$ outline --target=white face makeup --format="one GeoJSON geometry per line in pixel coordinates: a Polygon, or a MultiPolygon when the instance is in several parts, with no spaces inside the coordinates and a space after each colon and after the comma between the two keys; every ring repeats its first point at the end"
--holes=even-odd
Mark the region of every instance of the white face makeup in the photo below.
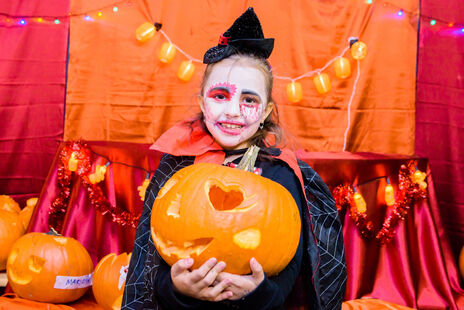
{"type": "Polygon", "coordinates": [[[205,118],[205,122],[208,129],[217,142],[225,149],[237,149],[249,146],[248,140],[254,135],[268,114],[266,109],[267,105],[267,99],[264,76],[258,69],[249,65],[234,62],[233,60],[226,59],[215,65],[210,74],[206,83],[201,104],[201,108],[205,118]]]}

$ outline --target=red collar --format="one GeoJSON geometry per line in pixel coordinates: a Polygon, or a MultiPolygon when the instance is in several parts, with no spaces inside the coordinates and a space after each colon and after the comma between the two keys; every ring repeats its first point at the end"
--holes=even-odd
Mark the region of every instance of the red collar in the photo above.
{"type": "MultiPolygon", "coordinates": [[[[206,162],[221,164],[224,162],[225,154],[221,146],[214,141],[210,134],[205,131],[201,125],[201,119],[194,122],[186,121],[179,123],[172,127],[163,134],[158,139],[149,149],[178,156],[195,156],[195,163],[206,162]]],[[[276,157],[287,163],[294,171],[300,180],[303,185],[301,171],[298,166],[297,159],[293,151],[283,147],[281,155],[276,157]]]]}

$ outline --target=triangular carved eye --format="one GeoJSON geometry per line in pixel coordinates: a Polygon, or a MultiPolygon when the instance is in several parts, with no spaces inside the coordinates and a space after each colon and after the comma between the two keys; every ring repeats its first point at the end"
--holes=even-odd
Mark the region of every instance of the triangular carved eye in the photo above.
{"type": "Polygon", "coordinates": [[[243,202],[244,198],[243,194],[240,190],[232,189],[238,186],[232,186],[232,188],[215,184],[212,184],[209,188],[208,196],[211,203],[215,209],[219,211],[223,211],[232,210],[239,206],[243,202]]]}

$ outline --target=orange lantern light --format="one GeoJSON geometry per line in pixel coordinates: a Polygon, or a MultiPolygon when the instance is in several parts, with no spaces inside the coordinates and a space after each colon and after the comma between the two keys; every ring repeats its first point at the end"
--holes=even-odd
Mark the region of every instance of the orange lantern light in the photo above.
{"type": "Polygon", "coordinates": [[[385,188],[385,201],[387,205],[388,206],[390,207],[394,205],[395,203],[395,197],[394,190],[391,184],[388,184],[385,188]]]}
{"type": "Polygon", "coordinates": [[[145,199],[145,196],[147,188],[150,182],[149,176],[147,176],[147,178],[143,181],[142,185],[138,186],[137,189],[139,191],[139,195],[142,201],[146,200],[145,199]]]}
{"type": "Polygon", "coordinates": [[[343,79],[348,78],[351,74],[351,67],[350,63],[348,59],[344,57],[340,57],[335,60],[334,65],[335,75],[339,78],[343,79]]]}
{"type": "Polygon", "coordinates": [[[142,43],[147,41],[154,36],[154,35],[156,31],[155,27],[152,23],[148,22],[145,22],[136,29],[135,35],[137,40],[142,43]]]}
{"type": "Polygon", "coordinates": [[[366,202],[365,201],[363,197],[360,193],[356,192],[355,192],[353,197],[355,202],[357,211],[361,213],[365,213],[367,210],[366,202]]]}
{"type": "Polygon", "coordinates": [[[164,63],[170,63],[173,59],[174,58],[176,53],[176,49],[174,45],[166,42],[162,46],[160,52],[158,56],[159,60],[164,63]]]}
{"type": "Polygon", "coordinates": [[[78,160],[76,157],[75,153],[73,152],[68,162],[68,169],[71,171],[75,171],[77,170],[78,160]]]}
{"type": "Polygon", "coordinates": [[[317,90],[320,94],[324,94],[330,91],[331,87],[330,79],[328,75],[329,74],[323,73],[321,74],[319,74],[313,78],[313,81],[317,90]]]}
{"type": "Polygon", "coordinates": [[[103,181],[105,177],[106,171],[106,165],[97,165],[94,173],[89,175],[89,179],[92,184],[94,184],[103,181]]]}
{"type": "Polygon", "coordinates": [[[351,46],[351,54],[353,58],[357,60],[361,60],[365,58],[367,54],[367,46],[364,42],[358,41],[351,46]]]}
{"type": "Polygon", "coordinates": [[[424,181],[426,176],[426,173],[423,172],[419,170],[416,170],[413,175],[413,180],[415,183],[419,183],[424,181]]]}
{"type": "Polygon", "coordinates": [[[290,102],[296,103],[302,100],[302,95],[303,97],[302,91],[302,87],[300,83],[298,82],[292,81],[291,83],[287,84],[287,89],[286,87],[287,93],[287,95],[290,102]]]}
{"type": "Polygon", "coordinates": [[[192,77],[195,70],[195,67],[191,60],[189,61],[183,61],[180,66],[178,71],[177,75],[179,79],[186,82],[190,80],[192,77]]]}

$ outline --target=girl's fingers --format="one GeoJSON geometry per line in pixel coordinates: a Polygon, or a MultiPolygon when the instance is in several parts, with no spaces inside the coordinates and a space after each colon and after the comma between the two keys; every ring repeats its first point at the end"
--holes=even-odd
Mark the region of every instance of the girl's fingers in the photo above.
{"type": "Polygon", "coordinates": [[[217,296],[214,300],[215,301],[220,301],[231,298],[233,295],[234,294],[230,291],[227,291],[223,292],[217,296]]]}
{"type": "Polygon", "coordinates": [[[189,258],[187,259],[183,259],[178,261],[174,264],[172,265],[171,270],[171,275],[172,277],[176,277],[181,274],[193,265],[193,259],[189,258]]]}
{"type": "Polygon", "coordinates": [[[218,263],[212,268],[210,270],[205,276],[203,279],[199,281],[201,287],[207,287],[213,284],[215,281],[219,273],[225,269],[226,265],[225,263],[221,261],[221,262],[218,263]]]}
{"type": "Polygon", "coordinates": [[[216,265],[217,261],[217,259],[215,258],[210,258],[201,266],[197,269],[191,272],[191,279],[193,283],[195,283],[201,281],[212,268],[216,265]]]}

